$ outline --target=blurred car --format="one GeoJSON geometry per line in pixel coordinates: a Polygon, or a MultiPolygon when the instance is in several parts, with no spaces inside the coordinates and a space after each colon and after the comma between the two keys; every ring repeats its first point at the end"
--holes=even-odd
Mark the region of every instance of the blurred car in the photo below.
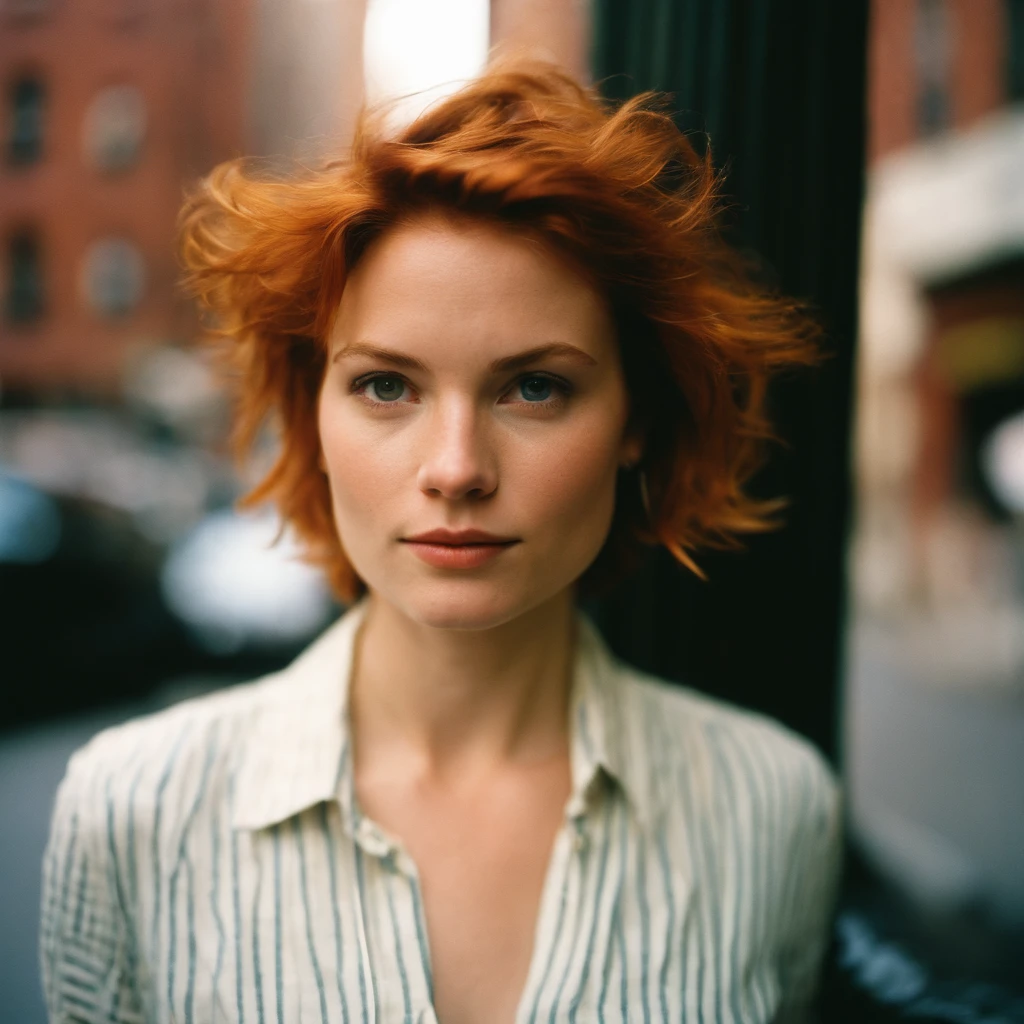
{"type": "Polygon", "coordinates": [[[227,508],[210,513],[172,546],[161,572],[162,591],[170,608],[186,625],[198,644],[212,656],[230,659],[249,654],[256,658],[262,653],[270,657],[301,648],[339,612],[322,572],[302,560],[301,545],[275,512],[268,510],[241,513],[227,508]]]}
{"type": "Polygon", "coordinates": [[[257,675],[285,664],[330,620],[336,609],[317,571],[296,562],[294,546],[271,547],[279,526],[267,515],[243,516],[225,510],[213,513],[168,547],[146,535],[129,512],[92,498],[50,492],[0,466],[0,670],[5,700],[0,704],[0,731],[30,721],[148,697],[157,687],[188,677],[227,681],[257,675]]]}
{"type": "Polygon", "coordinates": [[[186,631],[165,605],[159,590],[158,571],[163,552],[135,528],[129,515],[95,500],[51,494],[6,470],[0,469],[0,676],[4,681],[4,700],[0,706],[0,729],[26,721],[87,708],[147,693],[157,682],[187,666],[192,657],[186,631]]]}

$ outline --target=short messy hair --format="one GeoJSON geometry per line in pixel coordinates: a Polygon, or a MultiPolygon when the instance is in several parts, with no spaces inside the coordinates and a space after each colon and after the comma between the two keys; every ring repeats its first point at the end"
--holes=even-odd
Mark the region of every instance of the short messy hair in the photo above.
{"type": "Polygon", "coordinates": [[[579,581],[582,594],[603,592],[636,566],[644,545],[662,544],[687,568],[704,578],[692,555],[703,548],[741,548],[738,535],[774,529],[785,499],[758,500],[743,489],[765,459],[765,443],[775,438],[766,415],[767,383],[780,368],[817,363],[819,328],[800,303],[777,294],[721,236],[721,183],[708,150],[700,154],[672,120],[664,94],[646,93],[614,105],[552,64],[519,58],[500,62],[396,132],[381,111],[363,110],[347,157],[287,175],[245,158],[220,164],[188,194],[178,222],[186,286],[198,299],[213,337],[220,340],[236,386],[235,445],[240,455],[250,451],[266,421],[274,421],[280,441],[276,461],[243,503],[273,501],[300,538],[311,561],[323,567],[338,598],[349,604],[367,590],[343,550],[334,525],[328,481],[321,470],[317,404],[327,360],[327,337],[348,276],[369,244],[390,228],[428,210],[456,212],[537,236],[584,271],[607,301],[614,321],[633,422],[643,424],[647,513],[635,473],[620,473],[612,525],[603,548],[579,581]]]}

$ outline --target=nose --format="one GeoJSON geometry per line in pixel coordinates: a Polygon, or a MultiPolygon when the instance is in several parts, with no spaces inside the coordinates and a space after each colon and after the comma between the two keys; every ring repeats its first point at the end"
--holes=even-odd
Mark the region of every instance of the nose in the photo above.
{"type": "Polygon", "coordinates": [[[486,434],[486,426],[481,422],[471,401],[454,399],[445,403],[439,403],[424,422],[423,455],[418,475],[418,484],[424,493],[453,500],[485,498],[495,491],[498,479],[496,460],[486,434]]]}

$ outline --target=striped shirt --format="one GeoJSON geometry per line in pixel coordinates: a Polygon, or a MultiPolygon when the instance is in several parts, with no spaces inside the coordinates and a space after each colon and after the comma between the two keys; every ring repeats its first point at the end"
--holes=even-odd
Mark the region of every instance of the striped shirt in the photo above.
{"type": "MultiPolygon", "coordinates": [[[[363,598],[284,671],[106,729],[73,756],[58,792],[44,864],[41,955],[46,999],[52,1022],[151,1022],[183,1024],[428,1024],[435,1021],[429,947],[416,868],[400,843],[361,812],[355,794],[345,701],[356,632],[366,609],[363,598]]],[[[548,863],[528,974],[515,1024],[681,1022],[756,1024],[804,1019],[827,940],[840,855],[840,798],[831,770],[811,745],[769,719],[650,677],[614,657],[587,616],[580,612],[571,696],[571,796],[548,863]]]]}

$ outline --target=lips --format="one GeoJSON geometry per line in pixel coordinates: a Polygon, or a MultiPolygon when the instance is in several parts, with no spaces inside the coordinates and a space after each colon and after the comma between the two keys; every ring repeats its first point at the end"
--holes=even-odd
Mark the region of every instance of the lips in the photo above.
{"type": "Polygon", "coordinates": [[[461,530],[457,531],[439,528],[404,539],[408,542],[414,543],[453,546],[478,545],[502,545],[516,543],[516,538],[503,537],[475,529],[461,530]]]}
{"type": "Polygon", "coordinates": [[[444,569],[472,569],[483,565],[518,543],[518,539],[501,537],[478,530],[455,531],[438,529],[403,540],[416,556],[433,567],[444,569]]]}

